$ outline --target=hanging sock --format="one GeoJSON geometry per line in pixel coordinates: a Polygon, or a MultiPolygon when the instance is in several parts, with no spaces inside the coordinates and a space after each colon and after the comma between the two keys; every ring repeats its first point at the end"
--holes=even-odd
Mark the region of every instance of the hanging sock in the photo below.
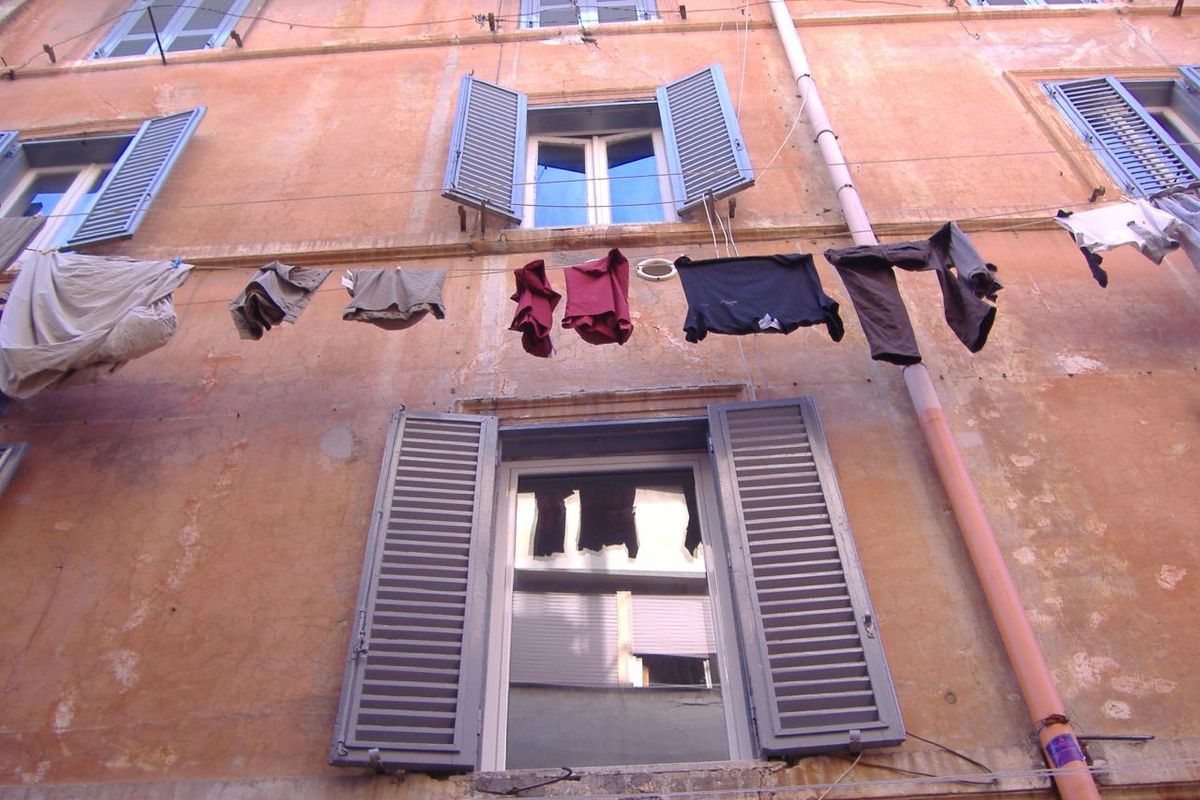
{"type": "Polygon", "coordinates": [[[27,398],[51,386],[96,381],[112,373],[128,361],[166,345],[178,326],[171,294],[186,280],[193,265],[174,266],[171,261],[143,261],[127,258],[53,252],[29,253],[16,277],[0,323],[0,391],[12,397],[27,398]]]}
{"type": "Polygon", "coordinates": [[[439,269],[402,270],[397,268],[382,270],[348,270],[343,282],[352,298],[342,312],[343,319],[371,323],[387,330],[401,330],[412,326],[429,314],[441,320],[445,315],[442,293],[446,272],[439,269]]]}
{"type": "Polygon", "coordinates": [[[41,228],[45,221],[45,217],[38,215],[28,217],[16,217],[6,218],[0,217],[0,272],[4,271],[20,256],[26,245],[41,228]]]}
{"type": "Polygon", "coordinates": [[[629,263],[618,249],[612,249],[607,256],[569,267],[565,271],[567,294],[566,310],[561,327],[575,329],[584,340],[592,344],[626,343],[633,331],[628,304],[629,263]]]}
{"type": "Polygon", "coordinates": [[[1152,206],[1174,217],[1179,224],[1173,231],[1180,241],[1182,247],[1196,269],[1200,271],[1200,187],[1193,187],[1150,199],[1152,206]]]}
{"type": "Polygon", "coordinates": [[[553,350],[550,335],[553,313],[562,296],[552,289],[546,275],[544,261],[538,259],[513,272],[516,279],[516,291],[510,298],[519,305],[509,330],[522,332],[522,344],[526,352],[537,357],[545,358],[550,356],[553,350]]]}
{"type": "Polygon", "coordinates": [[[1098,267],[1101,261],[1098,253],[1127,245],[1134,247],[1156,264],[1160,264],[1167,253],[1179,247],[1179,233],[1184,224],[1170,214],[1153,207],[1148,201],[1140,200],[1114,204],[1082,212],[1072,213],[1060,210],[1053,220],[1070,233],[1077,246],[1081,249],[1094,277],[1103,288],[1107,286],[1108,274],[1098,267]]]}
{"type": "Polygon", "coordinates": [[[910,321],[896,282],[893,266],[910,271],[935,270],[943,297],[943,312],[948,326],[972,353],[983,349],[995,319],[996,308],[983,298],[993,298],[1002,286],[994,278],[995,267],[979,257],[969,239],[954,223],[949,223],[928,240],[826,250],[825,257],[837,270],[855,307],[874,359],[902,365],[919,363],[921,358],[910,321]]]}
{"type": "Polygon", "coordinates": [[[233,321],[242,339],[260,340],[265,332],[283,322],[294,323],[312,299],[313,294],[332,271],[327,269],[309,269],[286,265],[275,261],[261,268],[229,305],[233,321]]]}
{"type": "Polygon", "coordinates": [[[844,334],[838,303],[824,293],[811,255],[805,254],[723,258],[695,261],[683,255],[675,263],[688,303],[684,327],[688,342],[699,342],[709,333],[741,335],[755,333],[789,333],[801,326],[825,324],[831,338],[838,342],[844,334]]]}

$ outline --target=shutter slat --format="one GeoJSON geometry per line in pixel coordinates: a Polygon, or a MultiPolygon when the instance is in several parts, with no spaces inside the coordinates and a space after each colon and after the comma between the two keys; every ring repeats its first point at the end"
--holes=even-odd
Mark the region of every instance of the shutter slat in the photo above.
{"type": "Polygon", "coordinates": [[[436,771],[473,770],[479,749],[477,721],[483,677],[482,643],[486,608],[486,569],[491,492],[496,450],[496,422],[489,417],[401,414],[396,416],[379,486],[360,596],[360,614],[356,616],[331,758],[334,764],[360,766],[369,762],[369,750],[378,747],[383,766],[436,771]]]}
{"type": "Polygon", "coordinates": [[[524,94],[480,80],[469,75],[462,80],[443,185],[443,197],[478,208],[483,206],[516,222],[521,220],[519,189],[523,181],[527,100],[524,94]]]}
{"type": "Polygon", "coordinates": [[[107,177],[94,203],[79,228],[66,246],[71,247],[131,236],[137,228],[206,111],[204,106],[190,111],[148,120],[142,126],[107,177]]]}
{"type": "Polygon", "coordinates": [[[1200,180],[1200,168],[1126,89],[1114,77],[1056,83],[1048,87],[1052,98],[1081,132],[1087,142],[1100,150],[1096,153],[1129,192],[1148,195],[1200,180]]]}
{"type": "Polygon", "coordinates": [[[865,625],[871,606],[813,402],[807,399],[710,406],[714,459],[720,480],[721,503],[732,542],[731,565],[759,742],[768,755],[797,755],[845,747],[856,737],[863,746],[893,745],[905,738],[899,709],[877,632],[865,625]]]}
{"type": "Polygon", "coordinates": [[[657,96],[677,209],[682,212],[701,204],[709,193],[718,198],[754,185],[754,176],[738,123],[733,111],[721,66],[715,65],[658,88],[657,96]]]}

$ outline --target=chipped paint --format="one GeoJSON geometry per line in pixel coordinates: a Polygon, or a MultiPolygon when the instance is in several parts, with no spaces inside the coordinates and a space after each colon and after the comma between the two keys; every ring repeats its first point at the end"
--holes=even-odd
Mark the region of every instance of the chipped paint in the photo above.
{"type": "Polygon", "coordinates": [[[52,724],[52,730],[57,734],[62,734],[68,730],[74,718],[78,697],[77,690],[71,689],[64,694],[55,708],[52,724]]]}
{"type": "Polygon", "coordinates": [[[1145,679],[1130,675],[1120,675],[1111,679],[1110,684],[1114,690],[1123,694],[1130,694],[1141,697],[1157,694],[1169,694],[1175,691],[1177,684],[1173,681],[1160,678],[1145,679]]]}
{"type": "Polygon", "coordinates": [[[1035,552],[1032,547],[1025,546],[1012,551],[1012,557],[1020,563],[1028,566],[1033,564],[1037,561],[1035,552]]]}
{"type": "Polygon", "coordinates": [[[1160,569],[1157,578],[1157,583],[1162,589],[1170,591],[1176,589],[1187,574],[1186,568],[1165,564],[1160,569]]]}
{"type": "Polygon", "coordinates": [[[1013,464],[1019,468],[1025,469],[1030,467],[1037,463],[1037,459],[1035,457],[1027,455],[1010,455],[1009,459],[1013,464]]]}
{"type": "Polygon", "coordinates": [[[1059,365],[1069,374],[1076,374],[1092,372],[1104,372],[1108,368],[1101,362],[1079,354],[1073,354],[1059,353],[1056,359],[1059,365]]]}
{"type": "Polygon", "coordinates": [[[1077,684],[1082,687],[1088,687],[1097,685],[1101,682],[1104,672],[1119,669],[1119,664],[1110,657],[1102,656],[1090,656],[1085,652],[1077,652],[1071,658],[1070,671],[1077,684]]]}
{"type": "Polygon", "coordinates": [[[15,770],[18,777],[22,783],[29,784],[35,784],[40,783],[45,777],[49,770],[51,762],[47,760],[43,760],[38,762],[35,768],[31,773],[18,768],[15,770]]]}
{"type": "Polygon", "coordinates": [[[109,651],[103,657],[109,664],[115,678],[121,686],[121,693],[128,691],[137,683],[139,677],[136,669],[140,660],[139,656],[136,652],[126,649],[109,651]]]}
{"type": "Polygon", "coordinates": [[[1132,718],[1132,710],[1130,706],[1127,702],[1109,699],[1103,704],[1102,709],[1104,715],[1111,719],[1120,720],[1126,720],[1132,718]]]}

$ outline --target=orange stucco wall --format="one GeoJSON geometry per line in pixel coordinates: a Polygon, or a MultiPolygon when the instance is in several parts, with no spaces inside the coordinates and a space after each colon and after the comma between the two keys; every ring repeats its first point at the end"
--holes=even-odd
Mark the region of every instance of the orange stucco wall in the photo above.
{"type": "MultiPolygon", "coordinates": [[[[479,779],[367,778],[325,765],[388,416],[398,407],[449,412],[458,401],[745,383],[759,399],[811,394],[819,404],[908,728],[1009,773],[999,787],[1048,797],[1029,721],[896,368],[873,362],[837,274],[818,258],[826,291],[841,303],[848,334],[837,345],[821,330],[685,343],[681,326],[686,307],[678,281],[631,285],[634,336],[625,347],[593,347],[557,329],[554,359],[530,359],[511,331],[511,270],[538,256],[565,266],[619,245],[630,258],[715,255],[706,221],[555,232],[476,227],[460,234],[456,206],[439,196],[459,78],[470,71],[548,102],[651,95],[655,86],[718,60],[725,68],[758,182],[738,197],[733,232],[742,253],[813,252],[848,243],[833,191],[805,121],[784,141],[801,107],[766,6],[690,2],[687,22],[664,1],[662,22],[599,28],[592,43],[569,31],[516,31],[516,3],[270,0],[237,46],[168,59],[83,60],[105,29],[57,47],[57,66],[40,57],[0,88],[0,127],[31,137],[109,129],[202,104],[209,112],[135,237],[94,251],[189,260],[201,265],[176,296],[181,328],[170,344],[97,385],[56,390],[9,404],[0,437],[31,446],[0,504],[0,796],[26,797],[284,793],[297,796],[468,797],[479,779]],[[252,343],[238,339],[226,307],[256,265],[278,257],[331,267],[396,265],[447,268],[446,317],[396,334],[339,319],[345,296],[335,271],[300,321],[252,343]],[[502,17],[496,41],[470,17],[482,11],[502,17]]],[[[1121,194],[1043,97],[1038,80],[1099,74],[1163,77],[1200,58],[1197,15],[1169,18],[1170,3],[1043,9],[951,9],[933,0],[897,5],[826,0],[791,3],[820,89],[867,208],[884,238],[924,238],[946,219],[961,219],[1005,285],[988,348],[972,357],[945,328],[933,275],[900,278],[935,383],[1074,722],[1083,734],[1154,734],[1151,744],[1093,743],[1115,796],[1188,796],[1200,775],[1186,760],[1200,756],[1197,612],[1199,608],[1200,276],[1180,253],[1155,266],[1131,250],[1106,255],[1112,285],[1098,288],[1065,233],[1035,221],[1087,200],[1096,185],[1121,194]]],[[[830,783],[849,762],[818,757],[788,769],[741,764],[717,775],[688,771],[601,774],[543,791],[628,792],[830,783]]],[[[12,64],[123,11],[125,1],[31,0],[0,24],[0,53],[12,64]]],[[[948,775],[977,769],[933,745],[914,738],[894,751],[870,754],[846,782],[897,779],[896,768],[948,775]]],[[[970,793],[981,786],[903,782],[843,789],[850,797],[970,793]]]]}

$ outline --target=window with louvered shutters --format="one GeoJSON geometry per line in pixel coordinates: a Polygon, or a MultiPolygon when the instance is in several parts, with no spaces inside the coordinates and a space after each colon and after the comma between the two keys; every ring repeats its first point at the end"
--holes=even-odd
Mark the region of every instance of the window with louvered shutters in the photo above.
{"type": "Polygon", "coordinates": [[[521,219],[519,200],[520,184],[523,179],[526,130],[526,95],[483,81],[468,75],[461,82],[455,119],[443,185],[443,196],[472,207],[483,207],[518,223],[521,219]]]}
{"type": "Polygon", "coordinates": [[[248,6],[251,0],[206,0],[202,3],[182,3],[177,0],[136,0],[95,50],[94,57],[140,56],[158,53],[158,41],[161,41],[165,51],[172,52],[219,47],[225,40],[248,6]],[[155,26],[159,32],[157,41],[155,35],[155,26]]]}
{"type": "Polygon", "coordinates": [[[65,246],[72,247],[131,236],[139,225],[206,111],[204,106],[192,110],[145,121],[105,180],[94,203],[76,232],[65,246]]]}
{"type": "Polygon", "coordinates": [[[496,420],[488,417],[434,414],[400,413],[394,418],[377,494],[330,762],[346,766],[376,763],[386,767],[442,771],[466,771],[476,767],[483,667],[482,645],[487,601],[487,565],[497,438],[496,420]]]}
{"type": "Polygon", "coordinates": [[[896,744],[904,739],[903,724],[854,544],[814,404],[810,397],[790,400],[710,406],[710,426],[723,515],[730,542],[735,601],[759,743],[766,755],[805,754],[856,745],[865,747],[896,744]]]}
{"type": "Polygon", "coordinates": [[[1073,123],[1085,140],[1125,190],[1134,195],[1148,195],[1200,181],[1200,167],[1170,135],[1114,77],[1103,77],[1050,84],[1046,87],[1053,101],[1073,123]]]}
{"type": "Polygon", "coordinates": [[[753,185],[754,177],[720,64],[715,64],[686,77],[659,87],[657,96],[677,209],[681,212],[701,204],[707,196],[722,197],[753,185]]]}

